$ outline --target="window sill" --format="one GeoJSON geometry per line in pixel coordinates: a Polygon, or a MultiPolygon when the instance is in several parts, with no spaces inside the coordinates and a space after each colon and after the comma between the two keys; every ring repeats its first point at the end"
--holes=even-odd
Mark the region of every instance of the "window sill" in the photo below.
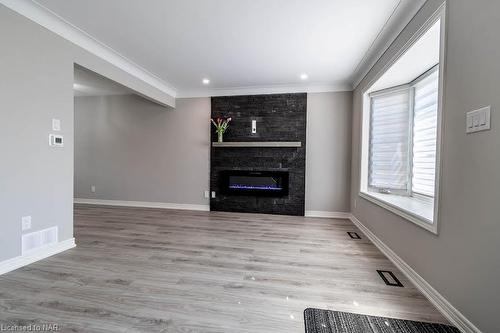
{"type": "Polygon", "coordinates": [[[435,234],[437,234],[437,229],[435,221],[433,221],[434,217],[434,203],[421,200],[411,197],[384,194],[373,192],[360,192],[359,196],[369,201],[402,217],[435,234]]]}

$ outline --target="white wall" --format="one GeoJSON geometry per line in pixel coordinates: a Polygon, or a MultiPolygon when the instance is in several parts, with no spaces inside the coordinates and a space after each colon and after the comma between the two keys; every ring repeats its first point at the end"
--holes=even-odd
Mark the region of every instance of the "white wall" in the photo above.
{"type": "Polygon", "coordinates": [[[134,95],[119,95],[121,96],[75,97],[75,197],[77,198],[205,205],[209,205],[209,199],[204,198],[204,191],[209,189],[210,98],[176,99],[176,109],[172,111],[134,95]],[[91,185],[96,185],[96,193],[91,192],[91,185]]]}
{"type": "MultiPolygon", "coordinates": [[[[202,194],[209,189],[210,117],[210,98],[177,99],[176,111],[170,111],[136,96],[129,96],[75,97],[75,197],[86,199],[171,203],[191,205],[208,205],[209,201],[202,194]],[[90,191],[92,185],[96,186],[95,194],[90,191]]],[[[352,92],[308,94],[308,108],[306,172],[306,211],[349,212],[351,123],[352,92]]]]}
{"type": "Polygon", "coordinates": [[[500,140],[500,93],[500,46],[498,35],[500,28],[500,2],[487,0],[448,0],[447,23],[447,48],[444,97],[441,196],[437,236],[358,196],[359,188],[362,91],[376,74],[440,5],[443,0],[429,0],[354,92],[353,123],[353,143],[351,205],[354,215],[471,321],[485,332],[500,332],[500,323],[497,318],[500,301],[500,290],[497,285],[500,280],[500,225],[499,221],[500,211],[500,151],[498,147],[500,140]],[[485,106],[492,105],[492,131],[465,135],[465,112],[485,106]]]}
{"type": "Polygon", "coordinates": [[[306,212],[350,212],[350,168],[351,150],[352,92],[331,92],[329,93],[308,93],[307,98],[307,133],[306,164],[306,212]]]}
{"type": "Polygon", "coordinates": [[[16,257],[21,256],[21,216],[32,215],[32,232],[53,226],[59,227],[59,241],[70,240],[73,236],[73,74],[75,62],[105,75],[126,86],[133,86],[135,90],[152,99],[157,99],[166,103],[171,101],[171,96],[166,96],[151,86],[59,37],[29,20],[0,5],[0,132],[2,133],[0,173],[0,262],[16,257]],[[62,130],[65,140],[65,147],[61,149],[53,149],[48,147],[48,135],[51,131],[51,118],[59,118],[62,122],[62,130]]]}
{"type": "Polygon", "coordinates": [[[72,149],[73,139],[72,86],[73,64],[65,52],[49,49],[50,45],[60,45],[57,37],[44,31],[33,25],[25,23],[23,19],[0,6],[0,44],[2,48],[0,55],[0,131],[2,135],[0,173],[0,207],[1,221],[0,244],[0,261],[21,255],[21,216],[32,215],[32,232],[58,225],[60,241],[73,238],[72,172],[73,166],[72,149]],[[59,118],[62,122],[62,133],[66,139],[66,149],[53,149],[48,146],[48,135],[51,131],[51,118],[59,118]]]}

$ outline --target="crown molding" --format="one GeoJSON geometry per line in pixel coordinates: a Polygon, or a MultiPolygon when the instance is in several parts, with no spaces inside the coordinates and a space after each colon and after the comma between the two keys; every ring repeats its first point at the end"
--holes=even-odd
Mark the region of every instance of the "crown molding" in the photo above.
{"type": "Polygon", "coordinates": [[[358,86],[376,63],[388,49],[424,4],[427,0],[400,0],[393,12],[382,28],[374,41],[369,48],[356,68],[351,78],[352,85],[354,89],[358,86]]]}
{"type": "Polygon", "coordinates": [[[119,53],[61,17],[35,1],[23,0],[0,0],[0,3],[23,16],[38,24],[89,52],[121,69],[122,70],[167,94],[174,97],[177,95],[177,90],[170,84],[119,53]]]}
{"type": "Polygon", "coordinates": [[[176,98],[214,97],[223,96],[253,95],[266,94],[297,93],[309,93],[332,92],[339,92],[352,91],[353,87],[347,82],[337,82],[339,83],[327,84],[311,84],[289,85],[254,86],[230,88],[218,88],[195,91],[180,91],[176,98]]]}

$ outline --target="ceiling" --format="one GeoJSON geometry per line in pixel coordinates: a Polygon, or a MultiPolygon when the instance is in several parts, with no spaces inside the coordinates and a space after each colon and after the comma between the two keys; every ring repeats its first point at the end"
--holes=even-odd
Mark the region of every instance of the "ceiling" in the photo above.
{"type": "Polygon", "coordinates": [[[73,91],[75,96],[96,96],[119,95],[133,94],[133,91],[113,81],[81,67],[75,66],[74,73],[73,91]]]}
{"type": "Polygon", "coordinates": [[[137,0],[36,0],[37,3],[107,46],[177,90],[178,97],[208,95],[231,90],[263,90],[280,87],[286,90],[294,87],[327,90],[350,90],[356,73],[390,22],[394,21],[396,14],[401,15],[414,0],[178,0],[150,0],[146,2],[137,0]],[[210,79],[210,85],[203,85],[202,78],[210,79]],[[304,81],[299,77],[305,73],[309,77],[304,81]]]}

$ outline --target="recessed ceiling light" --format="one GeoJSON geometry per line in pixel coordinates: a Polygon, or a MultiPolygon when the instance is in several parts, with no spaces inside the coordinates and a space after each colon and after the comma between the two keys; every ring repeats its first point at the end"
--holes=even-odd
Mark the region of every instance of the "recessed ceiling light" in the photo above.
{"type": "Polygon", "coordinates": [[[300,79],[303,80],[307,80],[308,79],[308,75],[304,73],[300,75],[300,79]]]}
{"type": "Polygon", "coordinates": [[[210,80],[206,78],[202,80],[202,83],[206,85],[208,85],[210,82],[210,80]]]}

